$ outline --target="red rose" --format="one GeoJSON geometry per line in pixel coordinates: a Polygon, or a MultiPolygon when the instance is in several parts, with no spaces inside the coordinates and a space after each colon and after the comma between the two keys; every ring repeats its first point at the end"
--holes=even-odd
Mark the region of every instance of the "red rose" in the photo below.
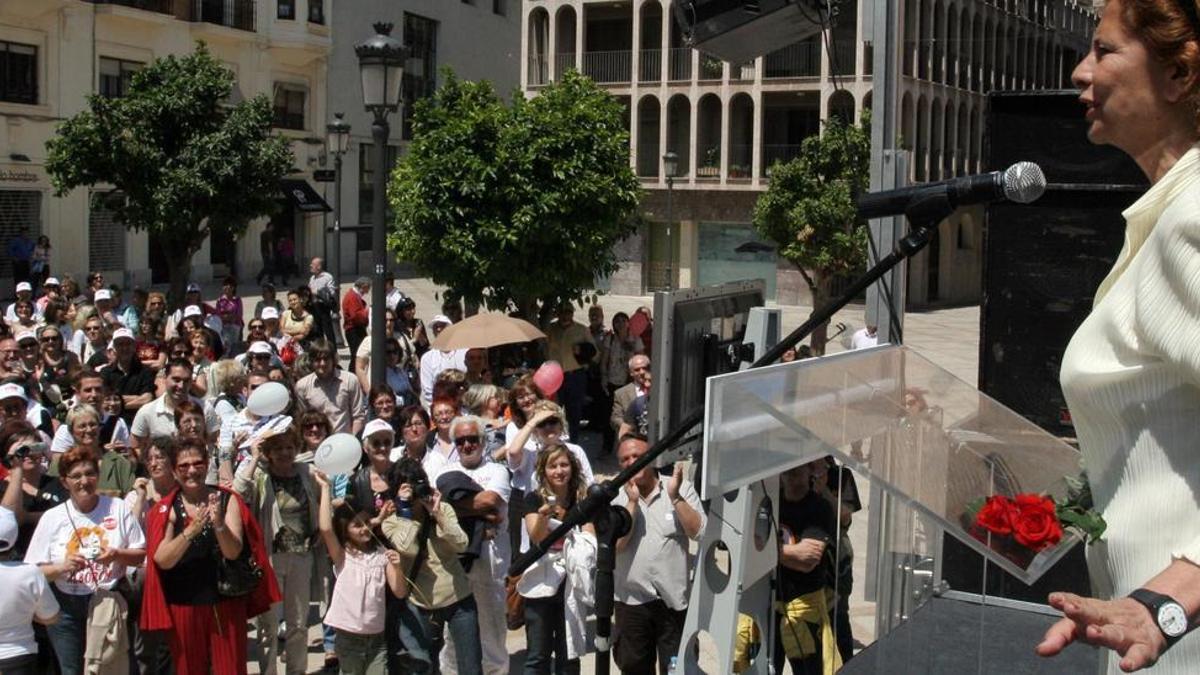
{"type": "Polygon", "coordinates": [[[1024,494],[1016,497],[1013,501],[1012,530],[1017,542],[1035,551],[1040,551],[1058,543],[1062,537],[1062,528],[1057,516],[1055,504],[1050,498],[1038,495],[1024,494]]]}
{"type": "Polygon", "coordinates": [[[976,524],[995,534],[1007,535],[1013,532],[1012,519],[1015,513],[1014,505],[1004,495],[997,495],[988,498],[986,502],[976,516],[976,524]]]}

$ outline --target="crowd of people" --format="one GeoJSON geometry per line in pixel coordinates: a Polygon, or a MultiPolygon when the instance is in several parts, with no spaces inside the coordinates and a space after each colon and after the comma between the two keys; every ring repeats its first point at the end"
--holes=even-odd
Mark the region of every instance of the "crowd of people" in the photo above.
{"type": "MultiPolygon", "coordinates": [[[[576,529],[518,579],[506,575],[513,555],[546,538],[597,479],[579,438],[592,433],[623,468],[645,453],[652,322],[647,309],[616,314],[606,327],[602,307],[590,306],[587,325],[575,322],[571,304],[559,307],[543,344],[444,351],[431,346],[440,331],[462,319],[461,308],[450,302],[425,325],[414,303],[388,279],[385,354],[372,354],[367,335],[369,280],[360,279],[341,297],[319,258],[311,261],[309,284],[279,292],[267,281],[254,308],[244,304],[235,278],[224,279],[219,296],[206,303],[200,285],[189,284],[182,304],[172,310],[163,294],[135,289],[127,296],[93,272],[82,289],[68,278],[21,284],[0,333],[0,491],[0,549],[8,549],[0,580],[22,591],[0,601],[0,673],[245,673],[252,658],[262,673],[307,673],[311,610],[317,605],[327,671],[349,673],[508,673],[508,631],[525,630],[524,673],[579,673],[579,658],[593,649],[587,634],[598,543],[589,525],[576,529]],[[314,461],[323,443],[337,434],[353,434],[362,451],[358,467],[344,474],[325,474],[314,461]],[[562,365],[561,386],[546,392],[532,368],[548,356],[562,365]],[[250,404],[258,390],[282,392],[282,410],[267,414],[250,404]],[[386,358],[386,383],[370,384],[370,359],[386,358]],[[350,358],[340,360],[334,321],[340,318],[350,358]]],[[[668,473],[645,469],[618,496],[635,526],[618,544],[614,659],[624,673],[666,672],[681,640],[695,547],[707,520],[697,492],[680,464],[668,473]]],[[[781,524],[791,533],[780,565],[811,581],[785,584],[799,595],[832,586],[838,530],[824,469],[804,467],[804,485],[819,484],[823,507],[810,505],[781,510],[781,524]]],[[[825,662],[809,641],[787,652],[798,672],[820,672],[825,662]]],[[[811,632],[819,644],[838,615],[832,598],[811,632]]]]}

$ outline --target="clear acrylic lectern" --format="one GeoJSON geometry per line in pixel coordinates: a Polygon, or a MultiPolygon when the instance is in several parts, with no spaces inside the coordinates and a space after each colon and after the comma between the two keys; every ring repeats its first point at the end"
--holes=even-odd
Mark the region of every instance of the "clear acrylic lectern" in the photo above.
{"type": "MultiPolygon", "coordinates": [[[[997,644],[1007,617],[994,612],[1029,611],[998,599],[979,598],[969,607],[936,608],[947,613],[934,620],[933,601],[945,602],[937,570],[942,532],[950,534],[982,554],[984,559],[1031,585],[1082,538],[1077,532],[1065,528],[1058,543],[1026,545],[976,525],[976,511],[989,496],[1037,495],[1061,499],[1081,470],[1079,452],[904,346],[884,346],[724,375],[708,379],[702,472],[697,477],[703,497],[711,501],[680,662],[695,673],[696,656],[689,656],[688,638],[706,630],[715,644],[717,672],[734,672],[733,657],[739,616],[744,640],[747,616],[763,637],[761,650],[743,672],[782,672],[782,664],[769,665],[774,622],[771,590],[777,557],[778,481],[783,470],[830,455],[888,496],[871,505],[873,525],[868,550],[855,550],[854,556],[872,556],[875,568],[895,582],[876,589],[878,610],[891,615],[877,624],[880,644],[886,636],[906,643],[889,658],[877,659],[870,672],[1005,672],[1003,650],[1032,654],[1034,634],[1054,619],[1043,611],[1031,627],[1016,628],[1018,644],[997,644]],[[946,634],[957,630],[956,657],[948,661],[923,652],[943,648],[925,630],[946,634]],[[931,583],[914,585],[912,578],[923,573],[931,583]],[[927,629],[917,619],[932,621],[927,629]]],[[[1047,672],[1064,672],[1065,662],[1045,662],[1047,672]]],[[[1095,656],[1082,647],[1084,660],[1095,656]]]]}

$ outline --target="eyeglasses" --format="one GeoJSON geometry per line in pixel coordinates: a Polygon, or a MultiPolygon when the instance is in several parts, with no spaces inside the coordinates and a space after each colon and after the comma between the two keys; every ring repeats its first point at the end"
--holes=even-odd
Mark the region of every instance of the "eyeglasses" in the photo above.
{"type": "Polygon", "coordinates": [[[264,324],[259,324],[255,323],[257,324],[250,324],[249,327],[250,330],[264,329],[265,328],[264,324]]]}
{"type": "Polygon", "coordinates": [[[176,468],[184,471],[188,471],[194,469],[204,468],[207,469],[208,464],[205,462],[184,462],[175,464],[176,468]]]}
{"type": "Polygon", "coordinates": [[[61,341],[63,336],[57,334],[52,335],[45,335],[40,338],[40,342],[48,342],[61,341]]]}
{"type": "Polygon", "coordinates": [[[37,349],[38,345],[36,341],[31,343],[20,344],[19,346],[21,349],[30,350],[37,349]]]}
{"type": "Polygon", "coordinates": [[[85,470],[81,472],[77,472],[64,476],[67,480],[75,482],[81,482],[87,479],[94,479],[98,478],[98,472],[85,470]]]}
{"type": "Polygon", "coordinates": [[[466,435],[457,437],[454,442],[456,446],[473,445],[479,444],[480,440],[480,435],[466,435]]]}

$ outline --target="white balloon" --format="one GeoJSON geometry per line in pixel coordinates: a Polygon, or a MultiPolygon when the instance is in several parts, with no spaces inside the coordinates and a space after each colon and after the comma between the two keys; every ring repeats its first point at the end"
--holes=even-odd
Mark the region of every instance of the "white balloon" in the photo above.
{"type": "Polygon", "coordinates": [[[252,413],[260,417],[272,416],[283,412],[287,407],[290,401],[290,395],[287,388],[280,382],[268,382],[258,387],[247,399],[247,409],[252,413]]]}
{"type": "Polygon", "coordinates": [[[313,462],[316,467],[328,475],[349,474],[357,467],[362,455],[361,443],[354,435],[346,433],[339,433],[329,436],[315,450],[313,462]]]}

